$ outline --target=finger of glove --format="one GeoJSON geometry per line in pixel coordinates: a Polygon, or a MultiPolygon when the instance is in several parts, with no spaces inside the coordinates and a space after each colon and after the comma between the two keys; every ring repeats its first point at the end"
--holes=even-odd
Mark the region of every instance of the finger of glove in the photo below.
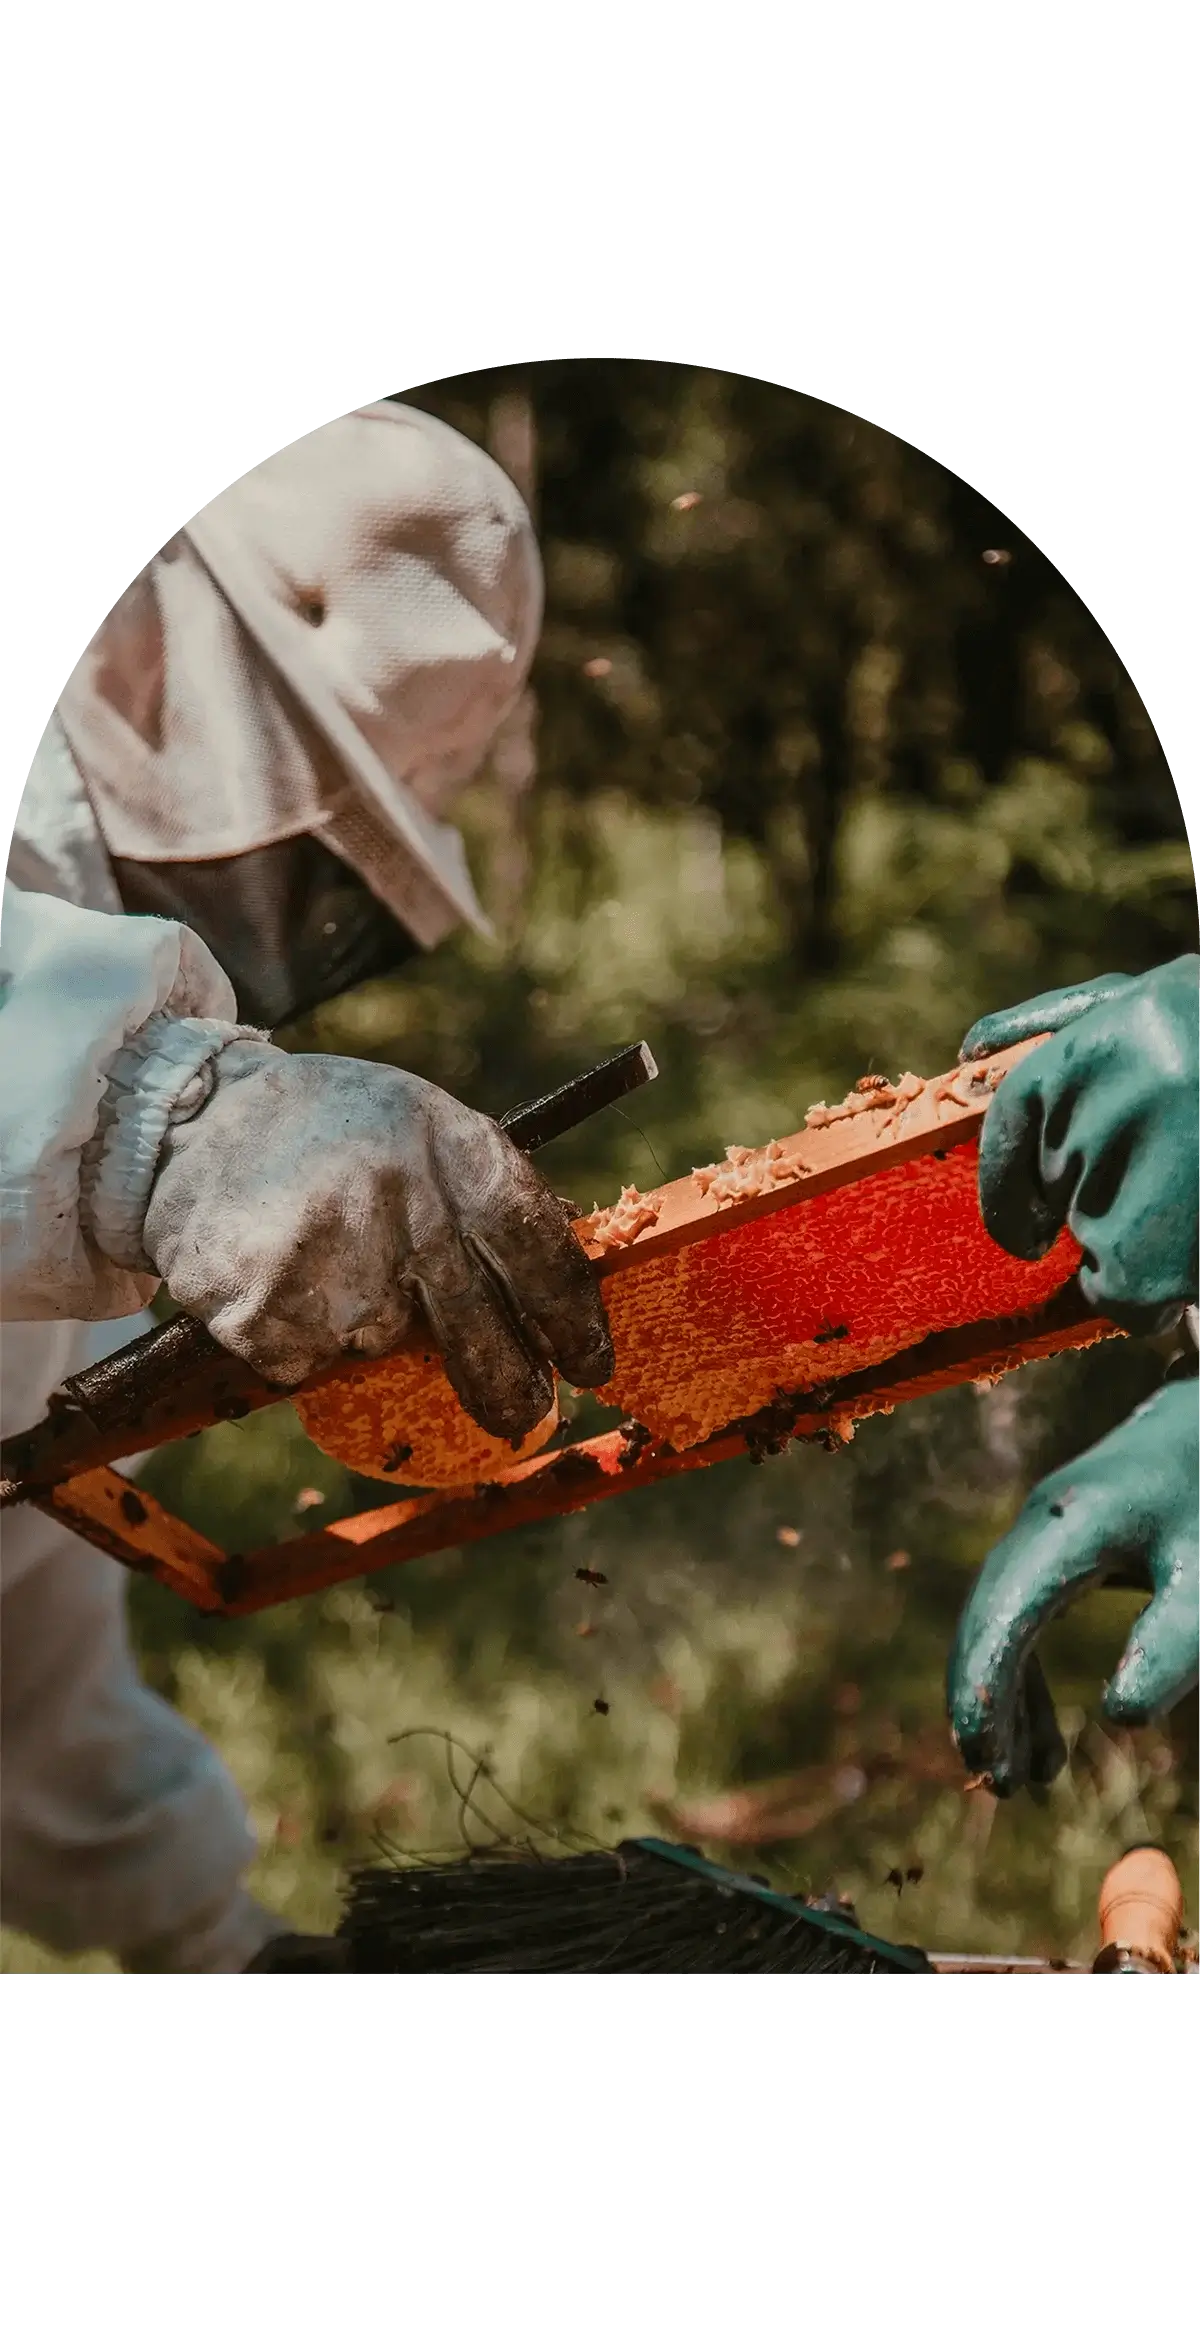
{"type": "Polygon", "coordinates": [[[1165,1716],[1197,1684],[1200,1635],[1200,1550],[1194,1537],[1175,1546],[1169,1575],[1131,1629],[1122,1657],[1104,1696],[1104,1713],[1112,1722],[1133,1726],[1150,1723],[1165,1716]]]}
{"type": "Polygon", "coordinates": [[[970,1771],[989,1774],[998,1794],[1007,1794],[1033,1775],[1034,1762],[1048,1754],[1048,1729],[1036,1706],[1021,1709],[1020,1689],[1035,1638],[1051,1617],[1128,1548],[1131,1527],[1129,1503],[1114,1479],[1065,1470],[1034,1490],[1012,1529],[988,1556],[962,1614],[949,1664],[948,1707],[954,1738],[970,1771]],[[1023,1714],[1029,1724],[1023,1747],[1020,1729],[1023,1714]]]}
{"type": "Polygon", "coordinates": [[[962,1041],[959,1057],[964,1062],[982,1058],[1041,1034],[1054,1034],[1070,1025],[1097,1004],[1112,1000],[1130,983],[1131,975],[1114,974],[1058,990],[1047,992],[1023,1004],[983,1016],[972,1025],[962,1041]]]}
{"type": "Polygon", "coordinates": [[[460,1228],[496,1282],[505,1289],[509,1305],[519,1320],[532,1324],[546,1352],[569,1384],[582,1387],[602,1386],[611,1377],[615,1361],[598,1279],[572,1228],[565,1208],[527,1159],[497,1130],[495,1166],[486,1195],[457,1209],[460,1228]]]}
{"type": "Polygon", "coordinates": [[[999,1246],[1023,1261],[1036,1261],[1048,1252],[1063,1227],[1068,1197],[1065,1191],[1057,1201],[1052,1201],[1043,1184],[1041,1170],[1043,1107],[1038,1055],[1033,1053],[1017,1064],[1000,1085],[989,1106],[980,1137],[978,1188],[980,1209],[985,1228],[999,1246]]]}
{"type": "Polygon", "coordinates": [[[488,1434],[517,1445],[546,1414],[554,1397],[553,1373],[547,1364],[532,1350],[509,1313],[504,1293],[450,1227],[435,1238],[427,1235],[405,1278],[417,1297],[442,1357],[448,1381],[465,1411],[488,1434]]]}

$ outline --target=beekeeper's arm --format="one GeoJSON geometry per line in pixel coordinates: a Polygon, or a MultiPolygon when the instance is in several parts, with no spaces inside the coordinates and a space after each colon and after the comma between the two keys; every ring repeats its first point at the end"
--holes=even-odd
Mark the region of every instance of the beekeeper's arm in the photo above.
{"type": "MultiPolygon", "coordinates": [[[[1009,1073],[988,1110],[980,1149],[979,1200],[987,1229],[1007,1251],[1030,1260],[1045,1253],[1066,1223],[1084,1250],[1079,1285],[1096,1310],[1136,1333],[1152,1333],[1197,1303],[1198,959],[1193,955],[1136,978],[1118,976],[1053,994],[976,1024],[963,1045],[964,1058],[980,1057],[1047,1030],[1055,1033],[1009,1073]]],[[[949,1672],[949,1716],[965,1762],[1001,1795],[1051,1779],[1065,1754],[1034,1648],[1042,1628],[1072,1597],[1107,1573],[1139,1579],[1150,1593],[1105,1695],[1105,1713],[1118,1724],[1140,1724],[1165,1714],[1196,1682],[1200,1607],[1200,1551],[1197,1528],[1199,1426],[1193,1354],[1124,1424],[1036,1487],[1009,1534],[988,1556],[960,1623],[949,1672]]]]}
{"type": "Polygon", "coordinates": [[[552,1397],[551,1361],[575,1385],[599,1385],[611,1374],[612,1354],[596,1282],[559,1201],[495,1124],[402,1070],[333,1056],[292,1056],[236,1023],[233,990],[207,949],[183,924],[142,917],[111,918],[7,886],[0,949],[0,1133],[3,1139],[2,1313],[9,1320],[118,1317],[139,1310],[160,1282],[226,1346],[285,1388],[341,1355],[386,1353],[421,1322],[439,1347],[462,1405],[488,1432],[516,1441],[544,1415],[552,1397]]]}

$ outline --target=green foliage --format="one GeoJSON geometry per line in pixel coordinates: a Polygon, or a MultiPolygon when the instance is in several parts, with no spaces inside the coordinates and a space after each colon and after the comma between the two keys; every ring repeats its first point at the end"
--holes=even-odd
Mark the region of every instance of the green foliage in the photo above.
{"type": "MultiPolygon", "coordinates": [[[[791,1128],[814,1099],[836,1100],[866,1068],[939,1070],[976,1014],[1104,969],[1142,969],[1194,945],[1195,894],[1178,803],[1149,721],[1117,656],[1059,574],[978,495],[884,431],[769,385],[663,365],[595,362],[444,383],[413,398],[482,440],[497,396],[528,392],[537,418],[548,612],[537,670],[539,781],[523,804],[484,789],[468,805],[471,849],[500,924],[328,1009],[293,1040],[403,1062],[492,1112],[547,1089],[617,1042],[644,1035],[660,1060],[659,1084],[547,1154],[555,1185],[585,1204],[791,1128]],[[513,906],[513,843],[528,880],[513,906]]],[[[1126,1345],[1044,1364],[982,1398],[966,1388],[864,1428],[850,1450],[725,1469],[220,1630],[140,1583],[133,1604],[148,1673],[218,1740],[247,1791],[264,1844],[260,1891],[299,1921],[332,1922],[338,1874],[384,1824],[400,1844],[453,1844],[460,1815],[440,1740],[388,1738],[416,1726],[456,1733],[528,1817],[603,1840],[668,1819],[663,1807],[757,1784],[779,1785],[794,1835],[731,1857],[792,1883],[846,1887],[871,1925],[946,1948],[1087,1950],[1099,1876],[1121,1846],[1154,1835],[1180,1857],[1190,1894],[1195,1761],[1190,1722],[1135,1744],[1092,1721],[1134,1607],[1126,1597],[1096,1596],[1052,1631],[1048,1666],[1074,1742],[1070,1769],[1043,1808],[963,1796],[941,1709],[945,1652],[968,1578],[1036,1475],[1113,1424],[1157,1377],[1153,1355],[1126,1345]],[[898,1899],[886,1874],[924,1866],[898,1899]]],[[[314,1454],[286,1409],[160,1456],[149,1476],[166,1500],[230,1548],[299,1529],[299,1491],[322,1490],[326,1517],[378,1495],[314,1454]]],[[[479,1805],[508,1832],[523,1825],[480,1782],[479,1805]]],[[[27,1946],[8,1943],[6,1965],[35,1964],[27,1946]]]]}

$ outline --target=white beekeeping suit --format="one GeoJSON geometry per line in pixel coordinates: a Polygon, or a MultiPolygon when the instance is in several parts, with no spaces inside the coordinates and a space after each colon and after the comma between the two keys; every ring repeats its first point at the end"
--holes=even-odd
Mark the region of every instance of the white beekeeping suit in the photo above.
{"type": "MultiPolygon", "coordinates": [[[[398,1069],[281,1053],[263,1029],[437,941],[458,923],[482,923],[458,832],[444,819],[522,687],[540,623],[540,568],[527,512],[507,479],[476,447],[417,411],[386,403],[332,423],[255,469],[177,535],[121,598],[68,683],[43,740],[19,810],[6,883],[0,994],[4,1432],[34,1424],[57,1383],[144,1327],[143,1307],[158,1284],[281,1385],[343,1351],[386,1351],[420,1314],[437,1338],[463,1403],[496,1430],[518,1434],[549,1405],[545,1362],[518,1323],[531,1318],[573,1381],[601,1382],[610,1358],[598,1300],[545,1187],[488,1122],[398,1069]]],[[[3,1529],[3,1917],[60,1949],[109,1948],[130,1968],[242,1970],[277,1926],[240,1887],[254,1848],[236,1790],[209,1747],[138,1680],[126,1641],[122,1571],[38,1512],[9,1515],[3,1529]]]]}

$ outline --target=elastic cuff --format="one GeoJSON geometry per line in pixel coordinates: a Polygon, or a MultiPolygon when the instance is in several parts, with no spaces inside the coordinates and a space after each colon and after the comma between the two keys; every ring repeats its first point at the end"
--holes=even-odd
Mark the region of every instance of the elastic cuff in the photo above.
{"type": "Polygon", "coordinates": [[[131,1273],[154,1274],[142,1245],[143,1224],[161,1148],[169,1126],[196,1114],[211,1094],[216,1059],[231,1043],[268,1040],[259,1030],[214,1019],[178,1018],[162,1012],[151,1017],[112,1060],[96,1131],[83,1154],[80,1195],[82,1226],[86,1235],[105,1257],[131,1273]]]}

